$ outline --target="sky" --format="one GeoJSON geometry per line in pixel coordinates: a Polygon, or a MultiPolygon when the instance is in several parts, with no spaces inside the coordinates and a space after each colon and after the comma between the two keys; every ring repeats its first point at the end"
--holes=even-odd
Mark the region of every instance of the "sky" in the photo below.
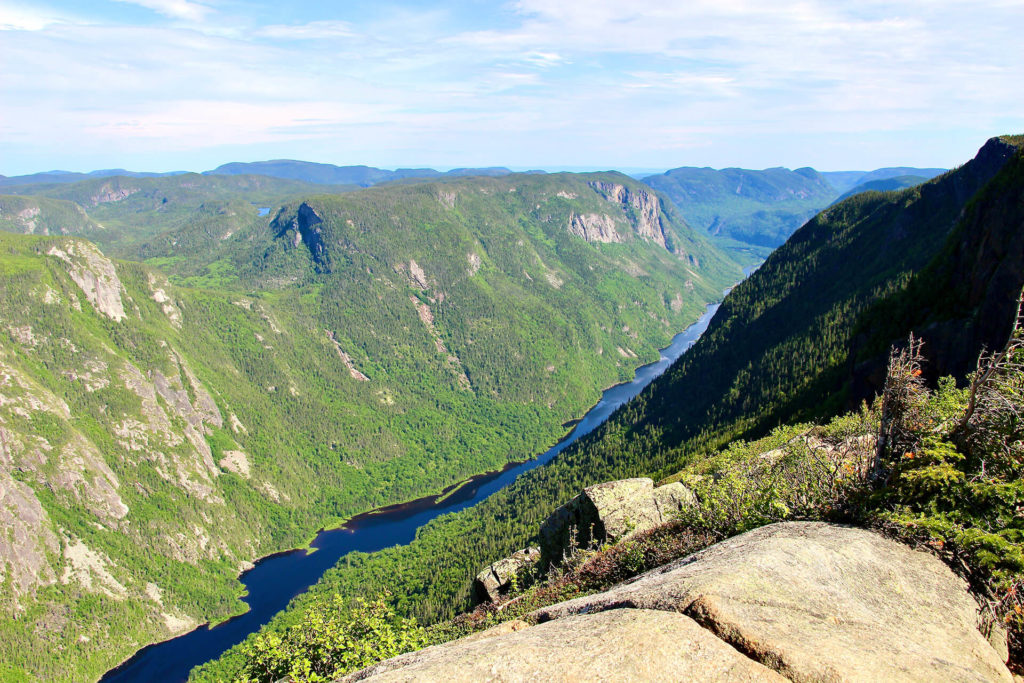
{"type": "Polygon", "coordinates": [[[893,165],[948,167],[967,161],[991,135],[1024,132],[1024,0],[770,0],[510,0],[264,2],[235,0],[0,0],[0,174],[13,175],[56,169],[206,170],[227,162],[284,158],[385,167],[507,166],[514,169],[666,169],[680,166],[813,167],[823,170],[864,170],[893,165]]]}

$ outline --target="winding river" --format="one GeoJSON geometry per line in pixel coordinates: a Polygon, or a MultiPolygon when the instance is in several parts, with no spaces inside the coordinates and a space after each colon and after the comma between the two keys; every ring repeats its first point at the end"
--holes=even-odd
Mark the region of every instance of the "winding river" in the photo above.
{"type": "Polygon", "coordinates": [[[601,400],[582,418],[562,441],[532,460],[512,465],[501,471],[479,475],[438,495],[380,509],[354,517],[342,527],[320,532],[311,545],[316,551],[295,550],[267,556],[239,578],[249,591],[244,600],[249,606],[248,612],[212,628],[205,626],[173,639],[145,647],[126,662],[105,674],[100,683],[121,683],[149,681],[173,682],[186,681],[191,668],[217,657],[268,622],[296,596],[305,591],[342,557],[352,551],[371,552],[412,541],[418,528],[438,516],[470,507],[510,484],[521,474],[545,464],[575,441],[598,427],[619,407],[637,395],[691,347],[706,329],[719,305],[711,303],[697,322],[675,337],[656,362],[637,368],[633,381],[613,386],[603,392],[601,400]]]}

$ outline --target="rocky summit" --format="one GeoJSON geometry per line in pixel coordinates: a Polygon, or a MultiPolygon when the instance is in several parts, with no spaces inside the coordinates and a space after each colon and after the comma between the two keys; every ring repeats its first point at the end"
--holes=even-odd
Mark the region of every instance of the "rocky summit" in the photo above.
{"type": "Polygon", "coordinates": [[[802,681],[1013,681],[1005,661],[1005,635],[998,630],[987,639],[979,629],[979,608],[966,583],[935,557],[862,529],[815,522],[789,522],[766,526],[730,539],[599,594],[571,600],[536,611],[525,620],[505,623],[471,637],[394,658],[341,679],[345,681],[571,681],[575,680],[802,681]]]}

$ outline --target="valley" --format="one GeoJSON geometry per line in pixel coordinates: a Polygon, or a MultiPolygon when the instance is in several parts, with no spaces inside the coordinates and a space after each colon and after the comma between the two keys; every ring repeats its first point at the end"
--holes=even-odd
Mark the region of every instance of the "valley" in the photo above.
{"type": "MultiPolygon", "coordinates": [[[[867,367],[846,360],[861,347],[859,332],[876,310],[915,292],[915,298],[942,291],[917,282],[943,266],[965,222],[961,211],[970,200],[980,213],[988,195],[1019,199],[1020,138],[991,139],[972,162],[920,188],[846,201],[839,212],[821,213],[726,298],[707,331],[688,354],[600,428],[542,468],[535,469],[471,509],[437,519],[422,528],[413,543],[370,554],[352,553],[263,630],[263,634],[192,674],[197,681],[235,677],[257,658],[268,640],[302,632],[308,616],[337,596],[386,596],[398,615],[415,617],[420,624],[438,624],[437,643],[467,633],[455,617],[471,608],[470,582],[481,567],[530,544],[547,515],[585,486],[629,477],[652,476],[667,482],[682,477],[711,505],[718,500],[722,510],[709,509],[715,533],[733,534],[769,522],[822,513],[792,506],[820,481],[786,467],[802,467],[803,460],[784,459],[777,474],[759,474],[757,456],[786,444],[814,427],[804,419],[826,420],[857,406],[854,388],[867,367]],[[787,358],[806,358],[806,363],[767,365],[759,374],[744,369],[771,362],[776,345],[794,345],[787,358]],[[767,485],[757,476],[797,477],[794,492],[767,485]],[[921,240],[915,247],[896,248],[890,240],[921,240]],[[707,487],[722,476],[730,489],[719,492],[707,487]],[[752,501],[733,516],[731,502],[745,501],[752,501]],[[816,296],[790,291],[798,285],[816,296]],[[762,321],[778,336],[767,335],[762,321]]],[[[983,328],[1005,338],[1023,280],[1011,265],[1019,252],[1001,237],[993,242],[1001,252],[982,257],[984,263],[1007,263],[998,294],[989,289],[988,300],[1002,302],[988,314],[983,328]]],[[[822,438],[861,438],[870,429],[855,412],[824,428],[822,438]]],[[[1003,214],[998,224],[1010,232],[1022,229],[1019,214],[1003,214]]],[[[920,322],[882,333],[896,342],[920,322]]],[[[976,240],[985,241],[995,228],[977,228],[976,240]]],[[[974,341],[960,355],[977,354],[981,347],[974,341]]],[[[967,247],[961,258],[969,261],[976,252],[967,247]]],[[[901,310],[921,311],[913,305],[901,304],[901,310]]],[[[301,641],[295,643],[300,662],[303,656],[301,641]]]]}
{"type": "Polygon", "coordinates": [[[839,3],[816,0],[729,3],[495,2],[282,3],[265,0],[0,0],[0,534],[0,683],[356,683],[652,681],[943,681],[1024,681],[1024,153],[1020,3],[839,3]]]}
{"type": "Polygon", "coordinates": [[[17,196],[35,202],[35,227],[3,234],[2,405],[4,508],[15,535],[4,543],[6,593],[4,662],[11,670],[64,679],[98,676],[142,645],[242,613],[237,575],[262,555],[306,544],[315,532],[373,508],[410,500],[541,451],[609,385],[623,381],[740,276],[740,267],[636,182],[622,176],[517,176],[446,181],[295,198],[296,186],[269,178],[176,177],[103,179],[61,185],[53,197],[17,196]],[[91,207],[93,217],[74,224],[57,211],[76,199],[91,207]],[[275,205],[264,219],[256,209],[275,205]]]}
{"type": "MultiPolygon", "coordinates": [[[[863,190],[846,197],[814,170],[702,171],[703,191],[686,168],[665,174],[666,194],[619,173],[499,173],[414,177],[363,187],[243,174],[90,177],[69,182],[9,184],[0,200],[0,256],[5,286],[0,295],[0,472],[7,539],[0,543],[4,566],[4,675],[66,680],[107,676],[104,680],[185,680],[235,679],[261,638],[288,632],[326,600],[388,597],[395,614],[442,626],[470,607],[470,580],[484,562],[523,547],[553,508],[583,486],[620,477],[677,478],[737,439],[762,438],[773,426],[831,419],[877,393],[889,345],[925,322],[914,314],[932,289],[918,282],[974,267],[938,265],[956,239],[966,240],[965,211],[991,211],[1006,228],[989,260],[1003,263],[1016,219],[1004,196],[1015,191],[1018,142],[1011,137],[991,139],[971,162],[931,180],[900,168],[845,179],[863,190]],[[703,311],[763,257],[766,262],[728,294],[713,320],[703,311]],[[763,188],[736,204],[720,194],[732,182],[763,188]],[[608,387],[604,399],[555,447],[544,451],[608,387]]],[[[964,373],[981,344],[998,345],[1015,275],[1007,265],[998,279],[1000,308],[989,310],[960,347],[931,332],[936,374],[964,373]]],[[[973,309],[929,303],[927,311],[941,311],[968,317],[973,309]]]]}
{"type": "Polygon", "coordinates": [[[209,629],[203,628],[167,642],[145,648],[127,662],[106,674],[101,680],[107,683],[137,680],[186,681],[191,669],[219,656],[257,630],[346,555],[352,552],[371,553],[392,546],[409,544],[420,527],[441,515],[458,512],[476,504],[510,484],[522,474],[544,465],[573,443],[599,426],[621,406],[634,397],[692,346],[703,332],[718,306],[709,304],[707,312],[697,322],[675,337],[656,362],[638,368],[633,381],[604,390],[600,401],[590,409],[568,435],[547,451],[524,463],[512,464],[500,471],[475,476],[438,495],[365,513],[352,518],[339,528],[320,532],[310,545],[314,552],[299,550],[264,558],[240,577],[247,590],[245,601],[250,608],[246,613],[209,629]]]}

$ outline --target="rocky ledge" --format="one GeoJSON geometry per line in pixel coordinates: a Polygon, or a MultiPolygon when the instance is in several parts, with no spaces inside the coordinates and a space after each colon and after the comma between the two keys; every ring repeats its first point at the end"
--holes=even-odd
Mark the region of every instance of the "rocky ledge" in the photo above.
{"type": "Polygon", "coordinates": [[[813,522],[790,522],[763,527],[715,545],[601,593],[557,604],[535,612],[527,621],[508,622],[468,638],[397,657],[346,677],[343,681],[567,681],[572,680],[783,681],[1013,681],[1006,667],[1005,635],[997,633],[984,637],[979,629],[979,608],[965,583],[936,558],[865,530],[813,522]]]}

